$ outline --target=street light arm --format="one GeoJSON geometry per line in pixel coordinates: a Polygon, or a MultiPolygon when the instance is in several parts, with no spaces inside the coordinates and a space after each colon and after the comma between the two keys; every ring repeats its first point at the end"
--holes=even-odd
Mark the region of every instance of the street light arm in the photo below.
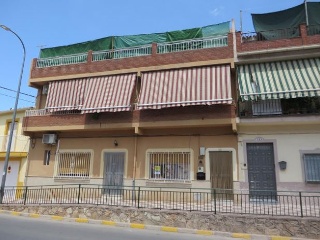
{"type": "Polygon", "coordinates": [[[7,173],[7,171],[9,160],[12,142],[13,136],[14,127],[16,118],[16,115],[19,97],[21,85],[21,81],[22,79],[25,61],[26,53],[25,46],[21,38],[13,31],[9,28],[3,25],[0,25],[1,28],[12,33],[18,38],[22,45],[23,49],[23,59],[19,78],[18,85],[15,102],[12,118],[11,127],[9,130],[9,135],[7,147],[6,151],[6,155],[4,165],[2,177],[0,192],[0,204],[2,204],[4,195],[4,191],[7,173]]]}

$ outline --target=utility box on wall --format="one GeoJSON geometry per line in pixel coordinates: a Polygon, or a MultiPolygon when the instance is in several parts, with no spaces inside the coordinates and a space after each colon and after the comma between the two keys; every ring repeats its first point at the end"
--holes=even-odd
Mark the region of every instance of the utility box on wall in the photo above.
{"type": "Polygon", "coordinates": [[[205,174],[204,172],[197,172],[197,180],[205,180],[206,179],[205,174]]]}

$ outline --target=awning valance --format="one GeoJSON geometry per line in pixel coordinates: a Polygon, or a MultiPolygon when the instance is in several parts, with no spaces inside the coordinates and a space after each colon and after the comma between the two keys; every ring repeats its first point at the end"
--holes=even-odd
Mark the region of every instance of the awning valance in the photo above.
{"type": "Polygon", "coordinates": [[[214,66],[194,68],[169,70],[143,73],[141,77],[141,87],[140,96],[138,104],[138,109],[157,109],[171,107],[197,105],[228,104],[232,103],[230,72],[230,65],[220,65],[218,66],[214,66]]]}
{"type": "Polygon", "coordinates": [[[49,83],[49,89],[47,97],[46,105],[46,109],[47,109],[51,112],[59,111],[72,110],[81,110],[83,104],[85,93],[87,83],[87,79],[79,79],[75,80],[55,81],[49,83]]]}
{"type": "Polygon", "coordinates": [[[320,96],[320,61],[319,57],[314,59],[309,59],[293,60],[273,62],[251,64],[240,66],[238,68],[238,79],[240,94],[242,100],[255,100],[258,98],[263,99],[277,99],[286,98],[307,97],[320,96]]]}
{"type": "Polygon", "coordinates": [[[83,113],[106,112],[129,111],[131,106],[130,102],[136,78],[136,74],[125,74],[123,75],[119,75],[98,77],[82,79],[78,79],[59,81],[50,82],[47,100],[46,107],[50,112],[72,110],[79,110],[83,113]]]}

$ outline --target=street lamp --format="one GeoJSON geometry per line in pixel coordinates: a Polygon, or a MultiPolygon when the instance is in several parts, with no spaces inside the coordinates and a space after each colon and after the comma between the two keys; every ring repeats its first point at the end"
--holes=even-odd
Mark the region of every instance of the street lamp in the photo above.
{"type": "Polygon", "coordinates": [[[24,44],[20,37],[13,31],[9,28],[4,25],[0,25],[1,28],[12,33],[18,38],[22,45],[23,49],[23,58],[20,76],[19,79],[14,108],[12,118],[12,122],[11,127],[9,131],[9,135],[6,153],[2,177],[0,192],[0,204],[2,204],[3,199],[4,195],[4,191],[7,173],[8,164],[9,160],[12,142],[14,126],[15,124],[16,115],[18,103],[20,91],[21,83],[23,72],[25,60],[26,52],[24,44]]]}

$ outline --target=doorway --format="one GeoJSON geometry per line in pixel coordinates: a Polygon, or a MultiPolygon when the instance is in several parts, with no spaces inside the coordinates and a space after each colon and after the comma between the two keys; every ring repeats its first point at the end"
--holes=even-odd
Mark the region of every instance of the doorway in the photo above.
{"type": "Polygon", "coordinates": [[[123,191],[122,189],[123,187],[124,170],[125,156],[125,152],[105,152],[104,155],[104,177],[103,181],[104,187],[104,192],[105,194],[116,195],[121,195],[123,191]]]}
{"type": "Polygon", "coordinates": [[[246,147],[247,151],[248,178],[249,184],[249,194],[251,199],[264,200],[276,200],[277,191],[276,190],[275,164],[274,159],[274,148],[273,143],[247,143],[246,147]]]}

